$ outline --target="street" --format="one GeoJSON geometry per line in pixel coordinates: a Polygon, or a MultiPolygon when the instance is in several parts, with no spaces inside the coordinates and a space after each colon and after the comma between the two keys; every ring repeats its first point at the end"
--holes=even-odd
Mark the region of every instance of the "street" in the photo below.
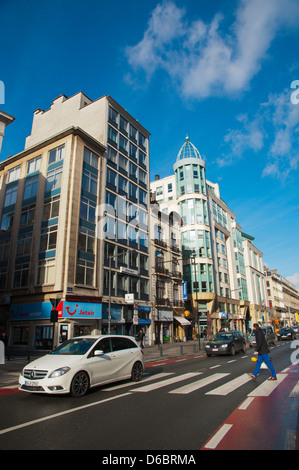
{"type": "Polygon", "coordinates": [[[55,396],[37,395],[20,392],[13,388],[0,395],[0,450],[24,449],[39,450],[75,450],[130,451],[137,450],[176,451],[180,452],[219,449],[242,449],[246,450],[261,449],[289,450],[298,448],[298,421],[299,395],[298,391],[299,367],[290,363],[295,354],[290,342],[280,343],[271,349],[272,362],[278,374],[277,382],[268,382],[269,370],[262,370],[255,381],[246,374],[253,371],[254,366],[251,360],[253,350],[249,349],[234,356],[203,357],[195,354],[191,357],[149,362],[141,382],[135,383],[127,381],[96,388],[80,399],[74,399],[68,396],[55,396]]]}

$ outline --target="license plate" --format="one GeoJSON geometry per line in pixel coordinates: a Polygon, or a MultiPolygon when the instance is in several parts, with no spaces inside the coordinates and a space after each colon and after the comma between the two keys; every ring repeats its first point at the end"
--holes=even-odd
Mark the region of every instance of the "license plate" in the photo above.
{"type": "Polygon", "coordinates": [[[218,348],[213,348],[212,351],[218,351],[218,348]]]}
{"type": "Polygon", "coordinates": [[[25,382],[25,386],[39,387],[37,386],[39,385],[38,382],[34,381],[30,381],[26,380],[25,382]]]}

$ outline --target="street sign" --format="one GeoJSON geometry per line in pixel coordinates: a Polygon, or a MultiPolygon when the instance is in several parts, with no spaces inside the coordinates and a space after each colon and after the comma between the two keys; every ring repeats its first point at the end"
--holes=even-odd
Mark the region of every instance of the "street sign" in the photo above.
{"type": "Polygon", "coordinates": [[[132,293],[128,293],[130,294],[125,294],[125,300],[126,304],[134,304],[134,294],[132,293]]]}
{"type": "Polygon", "coordinates": [[[51,298],[49,299],[54,309],[56,309],[58,305],[59,304],[61,299],[57,298],[51,298]]]}

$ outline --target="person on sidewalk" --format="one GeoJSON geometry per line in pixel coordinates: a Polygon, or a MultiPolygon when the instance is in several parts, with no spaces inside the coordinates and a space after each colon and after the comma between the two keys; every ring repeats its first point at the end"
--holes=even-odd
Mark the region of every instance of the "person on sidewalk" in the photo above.
{"type": "Polygon", "coordinates": [[[269,355],[269,350],[263,331],[256,322],[253,327],[255,333],[256,341],[255,355],[259,355],[258,356],[256,367],[253,374],[247,374],[254,379],[256,378],[259,371],[263,362],[267,365],[270,370],[272,375],[268,380],[277,380],[276,372],[270,360],[269,355]]]}

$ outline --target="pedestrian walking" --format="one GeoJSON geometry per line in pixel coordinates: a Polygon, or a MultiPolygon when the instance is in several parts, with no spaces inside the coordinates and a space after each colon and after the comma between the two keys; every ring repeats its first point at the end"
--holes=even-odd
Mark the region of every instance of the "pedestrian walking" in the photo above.
{"type": "Polygon", "coordinates": [[[143,330],[141,328],[138,334],[138,341],[140,342],[140,346],[143,350],[144,346],[143,339],[145,335],[144,334],[143,330]]]}
{"type": "Polygon", "coordinates": [[[254,379],[256,378],[259,371],[263,362],[267,365],[270,370],[272,375],[268,380],[277,380],[277,378],[275,370],[268,355],[270,351],[269,350],[263,331],[256,322],[253,327],[255,334],[256,340],[255,355],[258,355],[258,357],[255,370],[254,370],[253,374],[249,373],[248,375],[254,379]]]}

